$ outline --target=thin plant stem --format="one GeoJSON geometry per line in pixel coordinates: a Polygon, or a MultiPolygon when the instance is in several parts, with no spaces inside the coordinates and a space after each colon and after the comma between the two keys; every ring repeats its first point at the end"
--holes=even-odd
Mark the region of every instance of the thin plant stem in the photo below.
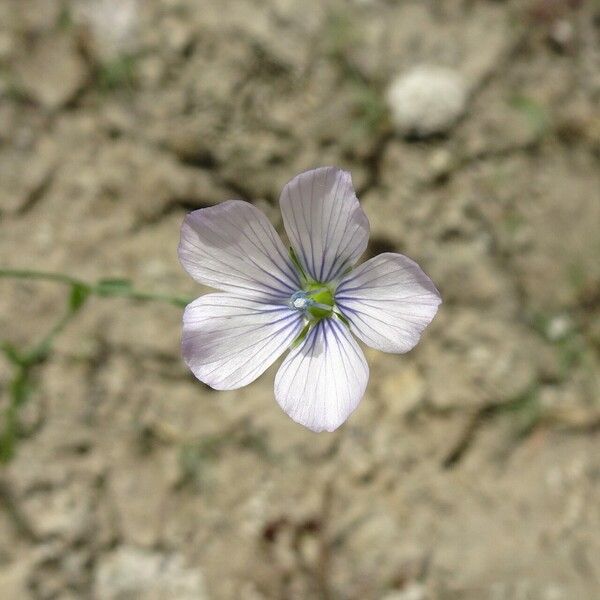
{"type": "Polygon", "coordinates": [[[123,280],[102,280],[95,284],[91,284],[84,281],[62,273],[0,268],[0,278],[7,278],[27,280],[34,280],[51,281],[81,288],[87,290],[89,294],[105,297],[126,297],[141,301],[154,301],[167,303],[180,307],[185,307],[191,300],[181,295],[174,295],[141,291],[130,287],[128,283],[123,280]]]}
{"type": "Polygon", "coordinates": [[[62,273],[2,268],[0,272],[0,278],[5,278],[54,282],[69,286],[70,292],[66,310],[45,335],[30,351],[22,352],[7,342],[1,343],[0,348],[14,368],[14,374],[7,388],[10,398],[9,402],[4,412],[4,422],[0,432],[0,463],[6,463],[13,457],[16,443],[20,433],[19,412],[28,399],[33,388],[32,379],[33,368],[46,360],[52,349],[56,338],[76,316],[85,303],[89,296],[106,297],[123,297],[138,301],[161,302],[183,308],[189,303],[190,299],[177,295],[141,291],[134,288],[128,280],[120,279],[102,279],[95,283],[89,283],[62,273]]]}

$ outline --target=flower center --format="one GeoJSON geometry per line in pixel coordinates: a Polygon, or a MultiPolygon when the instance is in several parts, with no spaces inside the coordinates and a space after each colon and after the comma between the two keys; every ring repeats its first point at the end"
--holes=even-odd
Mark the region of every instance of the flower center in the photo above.
{"type": "Polygon", "coordinates": [[[291,296],[290,302],[293,308],[301,311],[307,309],[310,304],[314,302],[308,295],[305,291],[298,291],[291,296]]]}
{"type": "Polygon", "coordinates": [[[289,303],[290,307],[302,312],[310,320],[317,320],[331,316],[334,305],[334,298],[333,293],[330,288],[323,284],[317,283],[311,283],[306,285],[306,289],[295,292],[291,297],[289,303]]]}

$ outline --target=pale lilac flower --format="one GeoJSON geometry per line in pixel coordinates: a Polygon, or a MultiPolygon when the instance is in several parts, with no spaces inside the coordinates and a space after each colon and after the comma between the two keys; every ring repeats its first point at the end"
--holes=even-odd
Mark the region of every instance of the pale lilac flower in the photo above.
{"type": "Polygon", "coordinates": [[[204,295],[188,305],[183,318],[182,350],[186,363],[197,378],[217,390],[232,390],[246,385],[256,379],[286,351],[290,350],[275,377],[275,397],[280,406],[293,420],[314,431],[334,431],[349,417],[362,399],[370,373],[363,353],[352,334],[371,347],[387,352],[402,353],[411,350],[435,315],[442,299],[433,283],[414,261],[402,254],[384,253],[353,268],[367,247],[369,222],[359,204],[348,172],[327,166],[298,175],[285,186],[279,200],[285,228],[291,244],[289,252],[264,214],[247,202],[232,200],[188,214],[182,226],[179,258],[184,268],[196,281],[223,291],[204,295]]]}

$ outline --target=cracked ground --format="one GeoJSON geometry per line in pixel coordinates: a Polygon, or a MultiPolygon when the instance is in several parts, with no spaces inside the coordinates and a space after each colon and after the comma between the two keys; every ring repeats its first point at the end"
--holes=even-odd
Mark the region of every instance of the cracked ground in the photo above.
{"type": "MultiPolygon", "coordinates": [[[[350,420],[336,433],[316,435],[291,422],[273,401],[273,368],[246,389],[216,393],[193,379],[179,359],[181,308],[123,298],[91,297],[29,376],[27,401],[20,406],[13,458],[0,466],[0,597],[8,599],[423,600],[594,600],[600,598],[600,7],[596,1],[388,0],[143,0],[0,0],[0,268],[51,270],[92,282],[104,278],[129,278],[137,289],[194,297],[203,292],[182,270],[175,255],[184,213],[235,197],[254,202],[282,230],[277,201],[282,185],[302,170],[333,163],[350,171],[373,230],[368,255],[397,250],[417,260],[438,285],[445,302],[416,350],[403,356],[366,351],[372,374],[365,399],[350,420]],[[395,131],[385,101],[387,85],[399,74],[417,64],[439,64],[459,72],[469,89],[464,114],[447,132],[428,138],[403,137],[395,131]]],[[[64,311],[68,288],[52,282],[0,280],[0,341],[22,351],[33,346],[64,311]]],[[[0,356],[0,408],[6,421],[15,366],[5,353],[0,356]]]]}

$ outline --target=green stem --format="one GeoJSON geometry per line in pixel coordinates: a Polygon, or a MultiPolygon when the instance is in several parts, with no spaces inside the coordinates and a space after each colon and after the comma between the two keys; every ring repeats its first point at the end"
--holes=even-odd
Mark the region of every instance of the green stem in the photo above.
{"type": "Polygon", "coordinates": [[[91,284],[65,274],[32,270],[0,269],[0,278],[5,278],[50,281],[78,287],[86,289],[90,294],[105,297],[127,297],[135,300],[144,301],[155,301],[167,303],[180,307],[184,307],[192,300],[182,296],[140,291],[127,286],[111,285],[107,285],[101,281],[96,284],[91,284]]]}
{"type": "Polygon", "coordinates": [[[29,380],[29,366],[23,364],[17,366],[15,375],[10,383],[9,391],[11,398],[9,403],[5,410],[4,419],[4,425],[0,434],[0,463],[6,463],[12,458],[19,428],[18,417],[19,410],[26,401],[30,391],[29,380]]]}
{"type": "Polygon", "coordinates": [[[25,356],[26,365],[30,366],[44,360],[49,353],[56,337],[61,333],[75,316],[78,311],[77,310],[69,309],[52,327],[37,345],[29,352],[25,356]]]}
{"type": "Polygon", "coordinates": [[[4,278],[25,279],[34,279],[59,282],[64,284],[73,285],[81,285],[82,282],[65,274],[49,272],[45,272],[30,270],[6,269],[0,269],[0,277],[4,278]]]}
{"type": "Polygon", "coordinates": [[[5,411],[3,427],[0,433],[0,463],[6,463],[13,457],[15,444],[19,435],[19,412],[21,408],[27,401],[32,390],[31,376],[33,367],[44,361],[50,352],[56,336],[60,334],[79,311],[83,303],[75,304],[70,302],[67,310],[51,328],[38,344],[29,351],[22,353],[17,351],[8,344],[3,344],[3,349],[8,358],[14,365],[16,371],[9,388],[10,399],[5,411]]]}
{"type": "Polygon", "coordinates": [[[0,269],[0,278],[47,281],[54,282],[69,286],[71,290],[66,311],[35,346],[27,352],[21,352],[8,343],[1,344],[0,348],[13,365],[15,373],[8,389],[10,399],[4,414],[4,423],[0,433],[0,463],[4,463],[12,458],[19,433],[19,411],[26,402],[32,389],[31,379],[33,367],[43,362],[49,354],[56,338],[74,318],[90,295],[101,297],[123,297],[141,301],[157,301],[184,308],[190,301],[188,298],[159,293],[146,292],[134,289],[128,280],[104,279],[91,284],[65,274],[32,270],[0,269]]]}
{"type": "Polygon", "coordinates": [[[122,290],[115,289],[107,292],[103,290],[99,291],[93,287],[90,289],[90,293],[101,296],[108,297],[124,297],[140,301],[153,301],[167,303],[184,309],[193,299],[181,296],[174,296],[167,294],[140,291],[132,289],[122,290]]]}

